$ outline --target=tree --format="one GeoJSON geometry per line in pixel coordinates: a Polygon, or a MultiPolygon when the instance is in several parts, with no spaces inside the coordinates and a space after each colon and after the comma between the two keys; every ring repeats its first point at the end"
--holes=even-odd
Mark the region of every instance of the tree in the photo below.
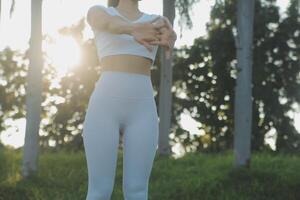
{"type": "MultiPolygon", "coordinates": [[[[172,97],[173,73],[173,56],[170,60],[165,59],[165,52],[161,50],[160,55],[160,70],[159,77],[160,75],[159,88],[159,104],[158,102],[159,110],[159,133],[160,131],[159,138],[159,153],[167,155],[171,153],[169,142],[169,135],[171,126],[172,110],[172,97]]],[[[192,22],[190,18],[189,11],[193,4],[200,0],[163,0],[163,15],[167,17],[172,24],[174,24],[175,12],[177,8],[181,16],[179,23],[182,31],[183,25],[187,25],[188,29],[192,27],[192,22]]]]}
{"type": "MultiPolygon", "coordinates": [[[[171,90],[172,88],[172,75],[173,69],[172,56],[169,60],[165,58],[165,51],[161,51],[161,66],[160,77],[159,100],[159,142],[158,149],[160,154],[165,154],[167,155],[171,153],[171,150],[169,144],[169,133],[171,124],[171,120],[172,94],[171,90]]],[[[163,0],[163,15],[167,17],[172,25],[175,17],[175,0],[163,0]]]]}
{"type": "MultiPolygon", "coordinates": [[[[42,96],[41,98],[42,88],[42,77],[41,75],[43,62],[42,57],[42,0],[32,0],[31,5],[32,6],[31,13],[31,20],[32,24],[31,28],[30,51],[29,49],[30,59],[30,65],[27,80],[26,108],[26,128],[24,150],[22,172],[23,177],[28,177],[33,173],[37,171],[38,152],[39,142],[38,144],[39,131],[40,119],[42,96]]],[[[10,17],[11,17],[15,7],[15,0],[12,0],[10,11],[10,17]]],[[[1,4],[1,0],[0,1],[0,17],[1,15],[1,4]]]]}
{"type": "Polygon", "coordinates": [[[26,124],[25,141],[23,149],[22,177],[27,177],[32,174],[36,173],[38,165],[39,138],[39,129],[41,117],[40,116],[41,111],[42,93],[42,69],[43,65],[42,50],[42,0],[32,0],[31,3],[31,32],[30,45],[29,56],[30,64],[28,73],[27,77],[26,96],[26,124]]]}
{"type": "Polygon", "coordinates": [[[252,121],[252,62],[253,64],[252,58],[253,27],[254,9],[254,0],[238,0],[237,5],[237,35],[236,39],[237,57],[237,75],[235,91],[234,119],[234,146],[235,166],[250,166],[251,143],[252,121]]]}
{"type": "MultiPolygon", "coordinates": [[[[175,133],[170,140],[171,143],[178,143],[183,147],[184,151],[219,152],[233,149],[234,105],[234,88],[236,81],[237,68],[236,51],[234,36],[236,31],[236,19],[237,15],[236,0],[218,1],[211,9],[211,19],[207,24],[207,35],[195,39],[193,46],[177,49],[174,53],[174,69],[173,73],[174,83],[173,113],[172,126],[175,133]],[[192,134],[180,127],[180,116],[182,112],[190,114],[193,119],[200,123],[199,132],[192,134]],[[183,91],[185,95],[179,95],[183,91]]],[[[255,7],[253,54],[253,74],[252,78],[253,88],[253,118],[251,138],[251,152],[263,150],[281,152],[300,152],[300,135],[295,128],[293,118],[287,114],[293,111],[293,104],[300,104],[299,81],[299,45],[300,40],[298,26],[300,18],[297,5],[299,5],[297,0],[290,1],[291,3],[285,17],[279,15],[279,8],[273,0],[267,0],[263,2],[256,0],[255,7]],[[274,147],[265,142],[265,138],[274,139],[276,143],[274,147]]]]}

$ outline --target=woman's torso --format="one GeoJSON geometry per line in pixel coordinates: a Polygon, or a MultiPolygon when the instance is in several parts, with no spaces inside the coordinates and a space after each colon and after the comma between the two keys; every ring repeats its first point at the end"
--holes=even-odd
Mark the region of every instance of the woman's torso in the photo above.
{"type": "Polygon", "coordinates": [[[153,62],[149,59],[144,57],[132,55],[114,55],[112,56],[107,56],[102,59],[100,63],[101,69],[103,71],[120,71],[132,73],[137,73],[151,76],[151,70],[150,70],[152,63],[153,62]]]}
{"type": "MultiPolygon", "coordinates": [[[[151,67],[154,61],[154,60],[151,59],[143,56],[138,55],[120,54],[118,55],[112,55],[104,56],[104,57],[100,59],[100,64],[102,71],[120,71],[132,73],[137,73],[151,76],[151,67]]],[[[128,17],[124,16],[124,14],[119,13],[115,8],[110,7],[105,9],[111,14],[114,15],[118,15],[123,18],[127,20],[128,20],[128,17]]],[[[143,15],[147,15],[142,18],[139,18],[142,20],[136,20],[136,22],[140,22],[151,19],[152,18],[157,16],[155,15],[149,15],[145,14],[143,15]]],[[[132,16],[131,19],[135,16],[132,16]]]]}

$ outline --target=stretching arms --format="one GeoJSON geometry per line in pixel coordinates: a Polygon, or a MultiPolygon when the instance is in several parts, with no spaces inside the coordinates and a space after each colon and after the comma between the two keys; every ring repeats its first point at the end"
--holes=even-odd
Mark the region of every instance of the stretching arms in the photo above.
{"type": "Polygon", "coordinates": [[[151,52],[151,45],[160,45],[166,49],[166,55],[169,59],[173,49],[177,36],[175,32],[172,27],[171,23],[169,22],[168,18],[164,17],[158,17],[153,20],[148,22],[138,23],[131,23],[118,16],[113,16],[105,11],[105,6],[97,5],[92,7],[88,10],[87,17],[87,21],[92,28],[92,29],[105,30],[117,34],[128,34],[133,36],[135,40],[146,47],[151,52]]]}
{"type": "Polygon", "coordinates": [[[113,16],[107,13],[103,6],[98,5],[92,7],[88,10],[87,17],[87,21],[92,28],[93,29],[105,30],[117,34],[129,34],[133,36],[135,40],[146,47],[151,52],[151,47],[149,42],[154,41],[159,41],[159,33],[160,35],[159,29],[163,26],[165,26],[161,24],[157,25],[152,24],[159,18],[157,18],[149,22],[139,23],[130,23],[118,16],[113,16]]]}
{"type": "Polygon", "coordinates": [[[173,50],[175,43],[175,42],[177,39],[177,35],[175,31],[173,29],[172,25],[168,19],[168,18],[163,16],[160,20],[156,21],[155,24],[160,25],[160,24],[164,24],[165,25],[161,28],[160,29],[159,40],[154,41],[150,42],[150,44],[155,45],[159,45],[165,48],[166,52],[166,58],[169,59],[173,50]]]}

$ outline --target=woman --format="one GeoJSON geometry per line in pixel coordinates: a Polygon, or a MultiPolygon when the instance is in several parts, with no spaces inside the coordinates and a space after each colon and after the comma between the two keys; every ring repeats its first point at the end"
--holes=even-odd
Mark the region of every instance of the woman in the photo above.
{"type": "Polygon", "coordinates": [[[119,0],[119,2],[109,1],[109,7],[98,5],[92,6],[87,12],[87,21],[94,33],[98,56],[102,70],[101,75],[90,98],[83,126],[83,138],[88,170],[88,185],[87,200],[109,200],[113,190],[119,141],[119,132],[123,132],[123,191],[125,200],[148,200],[148,183],[158,142],[158,118],[150,75],[150,68],[154,62],[158,46],[164,47],[169,58],[176,39],[176,34],[167,18],[152,14],[142,13],[138,7],[138,0],[119,0]]]}

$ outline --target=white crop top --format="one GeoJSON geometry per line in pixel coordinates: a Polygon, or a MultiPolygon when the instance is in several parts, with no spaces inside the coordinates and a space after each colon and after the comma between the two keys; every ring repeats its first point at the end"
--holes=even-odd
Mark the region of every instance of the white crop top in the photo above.
{"type": "MultiPolygon", "coordinates": [[[[145,46],[138,43],[131,35],[127,34],[114,34],[104,30],[92,29],[94,33],[95,37],[95,43],[97,50],[97,54],[100,61],[106,56],[112,55],[116,55],[125,54],[142,56],[151,59],[153,65],[155,58],[158,49],[158,45],[152,45],[152,51],[150,52],[145,46]]],[[[95,5],[105,10],[109,14],[113,16],[117,15],[121,17],[127,21],[132,23],[141,22],[145,22],[150,21],[154,19],[160,15],[153,14],[148,14],[144,13],[139,19],[132,21],[128,19],[122,15],[113,7],[105,7],[101,5],[95,5]]]]}

